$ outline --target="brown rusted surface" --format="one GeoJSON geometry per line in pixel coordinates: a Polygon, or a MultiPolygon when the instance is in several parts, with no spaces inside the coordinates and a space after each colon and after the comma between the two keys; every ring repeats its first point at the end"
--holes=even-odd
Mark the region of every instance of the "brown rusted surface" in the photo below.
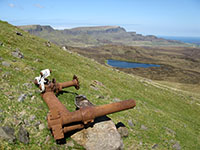
{"type": "Polygon", "coordinates": [[[79,87],[79,83],[78,79],[74,74],[73,80],[71,81],[60,83],[59,82],[59,86],[61,89],[66,88],[72,86],[74,86],[78,91],[79,87]]]}
{"type": "Polygon", "coordinates": [[[64,133],[74,130],[84,128],[87,123],[93,122],[95,118],[124,110],[129,109],[130,109],[136,106],[136,104],[134,100],[127,100],[110,104],[108,104],[100,106],[89,106],[81,108],[78,110],[73,112],[69,112],[65,106],[59,101],[54,92],[58,93],[60,91],[64,88],[70,87],[73,86],[77,89],[79,89],[79,84],[78,77],[74,76],[72,81],[70,81],[62,83],[56,83],[55,79],[54,78],[52,82],[48,82],[45,86],[45,90],[41,95],[47,105],[49,109],[49,112],[47,116],[48,126],[49,129],[51,130],[55,140],[58,140],[64,138],[64,133]]]}
{"type": "Polygon", "coordinates": [[[76,124],[78,125],[73,125],[66,127],[63,128],[64,133],[68,133],[67,132],[75,130],[84,128],[84,125],[82,124],[76,124]]]}

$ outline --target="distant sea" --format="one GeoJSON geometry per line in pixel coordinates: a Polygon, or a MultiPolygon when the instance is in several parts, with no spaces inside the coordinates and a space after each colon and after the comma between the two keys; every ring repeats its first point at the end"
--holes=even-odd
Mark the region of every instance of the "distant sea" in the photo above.
{"type": "Polygon", "coordinates": [[[183,37],[169,36],[156,36],[158,37],[170,40],[175,40],[180,41],[186,43],[190,43],[200,45],[200,37],[183,37]]]}

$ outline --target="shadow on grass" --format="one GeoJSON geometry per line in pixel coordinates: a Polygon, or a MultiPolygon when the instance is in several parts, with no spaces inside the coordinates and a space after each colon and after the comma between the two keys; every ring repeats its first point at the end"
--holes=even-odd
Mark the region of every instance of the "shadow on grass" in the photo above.
{"type": "Polygon", "coordinates": [[[75,95],[76,97],[78,94],[79,93],[68,91],[60,91],[60,92],[56,94],[56,98],[57,97],[60,95],[62,95],[66,93],[75,95]]]}

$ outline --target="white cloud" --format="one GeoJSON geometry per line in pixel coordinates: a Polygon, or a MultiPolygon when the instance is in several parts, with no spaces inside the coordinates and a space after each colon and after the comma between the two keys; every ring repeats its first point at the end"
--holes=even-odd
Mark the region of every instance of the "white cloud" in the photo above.
{"type": "Polygon", "coordinates": [[[11,4],[10,2],[9,7],[14,8],[15,6],[12,2],[11,4]]]}
{"type": "Polygon", "coordinates": [[[39,4],[35,4],[34,6],[38,8],[42,8],[41,9],[45,7],[39,4]]]}

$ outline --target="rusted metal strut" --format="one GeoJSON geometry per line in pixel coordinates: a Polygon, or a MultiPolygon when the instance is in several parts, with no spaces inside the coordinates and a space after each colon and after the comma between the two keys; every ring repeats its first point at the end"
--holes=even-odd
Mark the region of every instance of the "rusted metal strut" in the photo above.
{"type": "Polygon", "coordinates": [[[108,104],[100,106],[92,106],[81,108],[78,110],[73,112],[69,112],[66,108],[58,99],[55,95],[54,92],[58,93],[60,91],[64,88],[70,87],[73,86],[77,89],[79,89],[79,84],[78,77],[74,76],[72,81],[70,81],[62,83],[56,83],[55,79],[53,79],[51,83],[45,84],[45,90],[41,95],[44,100],[49,108],[49,112],[47,118],[48,124],[48,128],[51,129],[55,140],[63,139],[64,137],[64,133],[74,130],[84,128],[87,123],[93,122],[96,117],[98,117],[106,115],[128,109],[132,108],[137,105],[136,104],[134,100],[127,100],[110,104],[108,104]]]}

